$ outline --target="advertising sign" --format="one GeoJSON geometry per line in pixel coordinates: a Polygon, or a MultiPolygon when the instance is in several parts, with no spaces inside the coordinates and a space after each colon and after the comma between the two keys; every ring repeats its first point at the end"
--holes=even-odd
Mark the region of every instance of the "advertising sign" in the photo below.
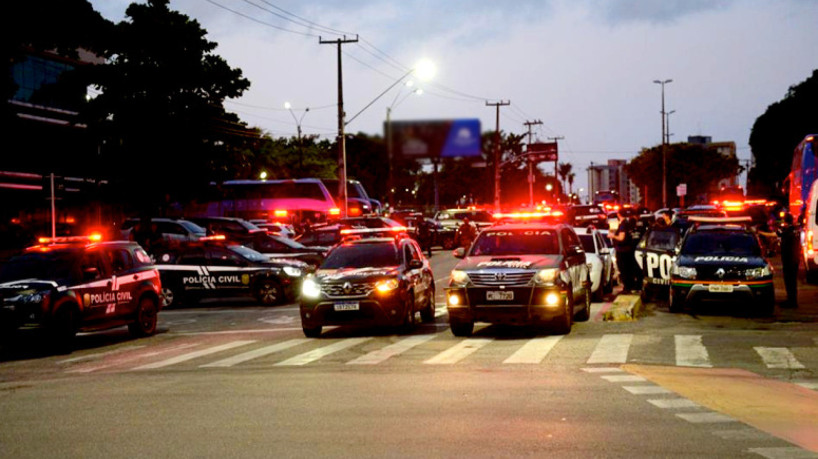
{"type": "MultiPolygon", "coordinates": [[[[482,151],[481,143],[480,119],[455,119],[457,120],[407,121],[391,122],[392,140],[395,154],[410,158],[440,158],[473,157],[480,156],[482,151]]],[[[389,126],[385,126],[385,133],[389,134],[389,126]]]]}
{"type": "Polygon", "coordinates": [[[686,183],[683,183],[676,186],[676,193],[678,197],[685,196],[687,193],[687,187],[686,183]]]}
{"type": "Polygon", "coordinates": [[[532,157],[534,162],[554,161],[554,162],[558,161],[558,149],[557,142],[550,142],[548,143],[533,143],[528,145],[527,153],[532,157]]]}

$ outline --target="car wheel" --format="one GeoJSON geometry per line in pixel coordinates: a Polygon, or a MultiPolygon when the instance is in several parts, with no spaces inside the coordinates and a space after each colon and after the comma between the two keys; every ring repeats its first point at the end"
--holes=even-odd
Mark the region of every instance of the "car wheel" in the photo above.
{"type": "Polygon", "coordinates": [[[281,288],[279,284],[273,280],[269,279],[262,279],[256,288],[256,299],[261,303],[265,305],[274,305],[283,302],[284,296],[281,288]]]}
{"type": "Polygon", "coordinates": [[[806,274],[806,282],[810,284],[818,284],[818,269],[807,269],[806,274]]]}
{"type": "Polygon", "coordinates": [[[163,285],[160,294],[160,300],[163,307],[168,307],[175,304],[177,305],[181,303],[181,296],[178,289],[174,287],[170,287],[163,285]]]}
{"type": "Polygon", "coordinates": [[[567,287],[569,293],[566,297],[563,314],[554,319],[554,325],[553,329],[554,333],[562,335],[570,333],[572,324],[574,302],[572,294],[572,286],[567,287]]]}
{"type": "Polygon", "coordinates": [[[461,337],[468,337],[472,335],[474,326],[474,322],[450,322],[450,328],[454,336],[461,337]]]}
{"type": "Polygon", "coordinates": [[[54,316],[51,326],[50,335],[51,342],[55,351],[62,353],[70,353],[73,349],[74,340],[76,335],[78,324],[77,309],[71,305],[64,305],[58,309],[54,316]]]}
{"type": "Polygon", "coordinates": [[[612,293],[614,285],[614,281],[612,273],[609,271],[607,278],[601,287],[603,294],[608,294],[612,293]]]}
{"type": "Polygon", "coordinates": [[[684,300],[680,293],[676,292],[673,288],[670,288],[669,295],[669,302],[668,306],[671,313],[677,313],[682,311],[684,307],[684,300]]]}
{"type": "MultiPolygon", "coordinates": [[[[585,290],[583,305],[583,309],[576,315],[576,321],[587,321],[590,319],[591,299],[592,295],[590,291],[590,287],[586,287],[585,290]]],[[[601,286],[598,290],[599,291],[601,290],[601,286]]]]}
{"type": "Polygon", "coordinates": [[[653,297],[653,289],[651,285],[645,284],[642,289],[641,295],[641,299],[643,303],[646,303],[652,301],[653,297]]]}
{"type": "Polygon", "coordinates": [[[436,307],[435,302],[435,290],[433,287],[427,290],[427,304],[425,308],[421,310],[421,321],[425,323],[430,323],[435,321],[435,311],[436,307]]]}
{"type": "Polygon", "coordinates": [[[415,316],[416,318],[416,313],[414,301],[414,293],[409,291],[409,298],[405,304],[405,311],[404,320],[402,326],[403,332],[411,332],[415,327],[416,323],[415,316]]]}
{"type": "Polygon", "coordinates": [[[319,338],[322,332],[322,326],[317,326],[315,327],[302,327],[302,330],[305,336],[305,337],[312,338],[319,338]]]}
{"type": "Polygon", "coordinates": [[[129,325],[129,330],[132,335],[139,337],[150,336],[155,334],[157,325],[157,307],[156,300],[146,297],[141,299],[136,313],[135,322],[129,325]]]}

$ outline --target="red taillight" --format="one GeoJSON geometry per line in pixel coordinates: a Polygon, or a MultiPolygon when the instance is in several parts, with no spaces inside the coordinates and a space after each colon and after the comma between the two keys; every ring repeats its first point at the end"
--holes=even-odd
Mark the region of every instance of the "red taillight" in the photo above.
{"type": "Polygon", "coordinates": [[[349,215],[354,216],[359,216],[361,213],[361,209],[356,207],[354,207],[349,209],[349,215]]]}
{"type": "Polygon", "coordinates": [[[226,240],[226,235],[217,234],[216,235],[206,236],[199,239],[201,241],[222,241],[226,240]]]}
{"type": "Polygon", "coordinates": [[[328,215],[339,216],[340,214],[340,209],[338,208],[331,208],[328,213],[330,214],[328,215]]]}
{"type": "Polygon", "coordinates": [[[274,216],[277,218],[286,218],[288,214],[287,210],[286,210],[276,209],[278,210],[274,210],[274,216]]]}

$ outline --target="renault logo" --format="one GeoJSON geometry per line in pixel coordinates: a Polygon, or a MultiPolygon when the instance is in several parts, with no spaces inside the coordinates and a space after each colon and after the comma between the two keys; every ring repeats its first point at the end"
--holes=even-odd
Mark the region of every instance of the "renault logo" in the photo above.
{"type": "Polygon", "coordinates": [[[720,279],[724,277],[725,273],[725,271],[723,268],[719,268],[716,272],[716,274],[720,279]]]}
{"type": "Polygon", "coordinates": [[[349,282],[345,282],[343,285],[343,289],[346,294],[348,294],[351,292],[352,288],[352,284],[349,282]]]}

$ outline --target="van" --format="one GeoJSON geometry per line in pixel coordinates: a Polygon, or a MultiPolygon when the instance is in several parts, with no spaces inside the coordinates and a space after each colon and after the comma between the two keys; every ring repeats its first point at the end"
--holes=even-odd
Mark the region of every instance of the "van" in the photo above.
{"type": "Polygon", "coordinates": [[[814,284],[818,284],[818,254],[815,249],[818,249],[818,179],[812,183],[804,211],[801,236],[802,250],[806,271],[806,278],[808,283],[814,284]]]}

